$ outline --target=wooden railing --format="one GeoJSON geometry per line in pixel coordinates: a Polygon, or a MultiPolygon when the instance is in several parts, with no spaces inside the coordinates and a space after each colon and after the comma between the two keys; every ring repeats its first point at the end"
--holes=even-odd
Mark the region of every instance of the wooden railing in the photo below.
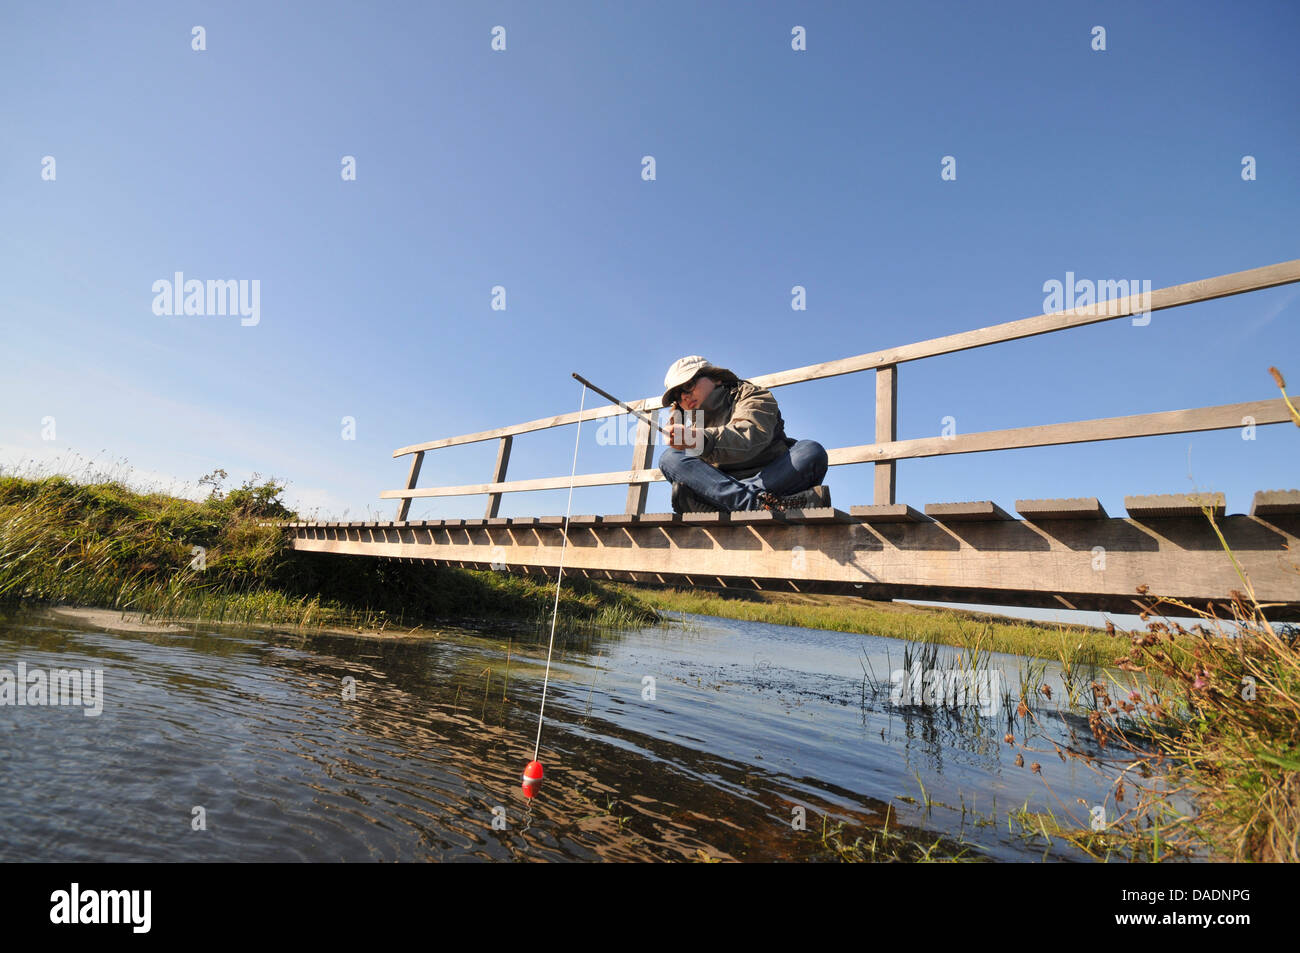
{"type": "MultiPolygon", "coordinates": [[[[901,459],[1223,429],[1239,427],[1248,416],[1259,426],[1291,420],[1283,399],[1277,399],[947,436],[897,440],[897,366],[901,363],[1278,286],[1300,281],[1299,259],[1102,302],[1084,308],[1055,312],[832,361],[750,378],[756,385],[771,388],[870,370],[876,371],[875,435],[872,443],[827,450],[831,466],[864,463],[875,464],[874,503],[895,503],[896,461],[901,459]]],[[[621,407],[611,404],[491,430],[412,445],[395,450],[393,456],[414,455],[405,489],[383,491],[380,498],[400,500],[396,521],[406,521],[411,499],[488,494],[487,518],[496,517],[502,493],[567,488],[571,482],[568,476],[509,481],[505,477],[514,435],[625,414],[621,407]],[[498,440],[498,454],[491,481],[480,484],[416,488],[424,456],[428,451],[494,439],[498,440]]],[[[651,469],[656,433],[643,421],[638,424],[630,470],[576,475],[571,484],[575,487],[628,484],[626,513],[643,514],[649,483],[664,479],[659,470],[651,469]]],[[[629,404],[656,417],[661,405],[660,394],[629,404]]]]}

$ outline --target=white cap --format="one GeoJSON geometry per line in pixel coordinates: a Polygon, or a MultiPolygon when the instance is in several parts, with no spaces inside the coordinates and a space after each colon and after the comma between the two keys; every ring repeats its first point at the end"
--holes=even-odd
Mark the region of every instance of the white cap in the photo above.
{"type": "Polygon", "coordinates": [[[665,392],[662,401],[663,405],[667,406],[671,403],[670,398],[671,392],[678,387],[688,382],[701,371],[712,366],[703,356],[694,355],[681,358],[674,362],[670,367],[664,379],[665,392]]]}

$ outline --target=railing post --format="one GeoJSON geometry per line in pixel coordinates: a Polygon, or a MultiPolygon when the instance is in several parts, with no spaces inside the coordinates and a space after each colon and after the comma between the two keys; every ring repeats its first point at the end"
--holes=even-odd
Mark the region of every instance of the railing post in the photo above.
{"type": "MultiPolygon", "coordinates": [[[[875,440],[876,444],[895,441],[897,436],[897,364],[881,366],[876,371],[876,401],[875,440]]],[[[889,460],[874,463],[874,504],[895,504],[896,478],[896,461],[889,460]]]]}
{"type": "MultiPolygon", "coordinates": [[[[413,456],[407,483],[405,489],[412,490],[416,487],[425,451],[417,451],[413,456]]],[[[405,522],[410,509],[411,498],[405,497],[400,500],[395,522],[405,522]]]]}
{"type": "MultiPolygon", "coordinates": [[[[649,469],[653,460],[656,431],[644,420],[639,419],[636,435],[632,465],[633,470],[649,469]]],[[[629,484],[625,510],[626,514],[639,515],[644,514],[648,493],[648,483],[629,484]]],[[[658,420],[658,410],[646,408],[645,412],[653,419],[658,420]]]]}
{"type": "MultiPolygon", "coordinates": [[[[496,463],[491,482],[504,482],[512,444],[512,435],[507,435],[500,438],[496,463]]],[[[485,518],[491,519],[497,517],[502,493],[490,493],[485,518]]]]}

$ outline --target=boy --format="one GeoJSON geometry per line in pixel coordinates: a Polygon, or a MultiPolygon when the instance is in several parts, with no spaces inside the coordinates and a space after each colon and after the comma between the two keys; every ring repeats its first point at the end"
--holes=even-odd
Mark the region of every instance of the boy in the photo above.
{"type": "Polygon", "coordinates": [[[712,365],[697,354],[674,361],[665,378],[663,404],[674,409],[668,428],[670,448],[662,453],[658,467],[673,484],[673,507],[676,512],[803,509],[831,506],[829,489],[821,484],[828,467],[826,450],[817,442],[786,437],[781,413],[770,391],[738,378],[732,371],[712,365]],[[696,427],[677,422],[676,411],[696,411],[696,427]]]}

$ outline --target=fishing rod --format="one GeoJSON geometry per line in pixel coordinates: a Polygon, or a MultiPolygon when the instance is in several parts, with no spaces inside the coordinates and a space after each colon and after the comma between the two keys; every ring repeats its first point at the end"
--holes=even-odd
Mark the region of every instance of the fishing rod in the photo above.
{"type": "Polygon", "coordinates": [[[669,432],[660,427],[656,421],[645,414],[637,410],[596,386],[575,372],[572,376],[587,387],[649,424],[671,441],[671,436],[669,432]]]}
{"type": "MultiPolygon", "coordinates": [[[[580,374],[575,373],[573,376],[605,399],[617,404],[619,407],[644,421],[651,426],[665,437],[667,437],[670,443],[672,440],[672,435],[662,428],[653,418],[640,411],[635,411],[612,394],[605,393],[580,374]]],[[[673,404],[673,410],[677,410],[677,404],[673,404]]],[[[685,415],[685,411],[682,411],[682,415],[685,415]]]]}

